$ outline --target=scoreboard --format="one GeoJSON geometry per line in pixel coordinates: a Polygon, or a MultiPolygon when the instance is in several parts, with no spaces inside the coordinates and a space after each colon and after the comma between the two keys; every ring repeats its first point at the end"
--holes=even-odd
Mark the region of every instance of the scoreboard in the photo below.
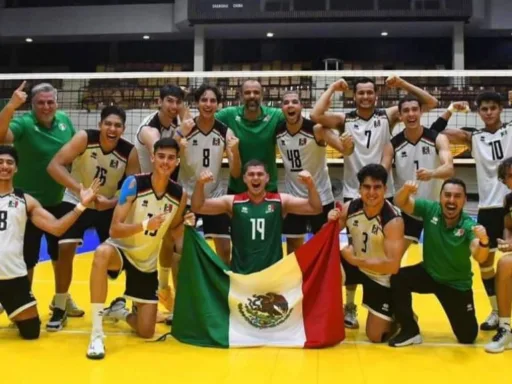
{"type": "Polygon", "coordinates": [[[419,21],[438,20],[448,21],[467,20],[472,16],[472,0],[313,0],[188,0],[188,18],[191,23],[198,24],[240,22],[250,22],[254,23],[288,21],[295,22],[306,21],[310,22],[333,21],[364,21],[415,20],[419,21]]]}

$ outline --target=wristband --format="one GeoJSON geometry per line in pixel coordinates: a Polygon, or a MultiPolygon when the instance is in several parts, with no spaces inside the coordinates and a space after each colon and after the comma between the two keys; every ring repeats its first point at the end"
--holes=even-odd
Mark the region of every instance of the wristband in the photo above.
{"type": "Polygon", "coordinates": [[[175,132],[176,134],[182,138],[184,138],[184,136],[178,128],[175,132]]]}
{"type": "Polygon", "coordinates": [[[489,246],[489,242],[488,240],[487,244],[483,244],[479,239],[479,246],[484,248],[488,248],[489,246]]]}
{"type": "Polygon", "coordinates": [[[143,230],[146,231],[148,226],[149,219],[147,219],[143,221],[142,224],[143,230]]]}
{"type": "Polygon", "coordinates": [[[82,203],[78,203],[74,208],[78,210],[81,214],[86,208],[82,203]]]}

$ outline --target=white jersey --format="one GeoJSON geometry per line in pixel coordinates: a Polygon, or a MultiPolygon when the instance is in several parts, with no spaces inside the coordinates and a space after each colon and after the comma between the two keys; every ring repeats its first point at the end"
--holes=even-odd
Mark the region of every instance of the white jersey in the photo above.
{"type": "MultiPolygon", "coordinates": [[[[386,111],[383,109],[376,109],[371,117],[367,121],[358,115],[356,110],[347,113],[345,117],[344,131],[352,135],[354,142],[354,152],[349,156],[344,156],[344,174],[343,197],[352,199],[359,196],[359,183],[357,178],[357,174],[361,168],[369,164],[380,164],[385,145],[391,140],[390,126],[386,111]]],[[[394,195],[394,185],[392,172],[390,172],[388,177],[386,198],[394,195]]]]}
{"type": "MultiPolygon", "coordinates": [[[[437,132],[423,127],[423,133],[416,143],[413,143],[406,138],[405,131],[401,132],[392,138],[391,143],[394,150],[394,162],[396,171],[397,183],[396,188],[400,188],[409,180],[416,180],[416,171],[421,168],[433,170],[439,167],[441,163],[436,146],[437,132]]],[[[414,197],[437,201],[440,193],[443,180],[439,179],[432,179],[429,181],[420,181],[418,191],[414,197]]]]}
{"type": "Polygon", "coordinates": [[[226,136],[228,127],[216,119],[213,127],[209,132],[205,134],[197,128],[197,118],[196,124],[190,133],[186,138],[188,143],[187,148],[181,154],[180,169],[178,181],[183,187],[187,193],[189,205],[196,182],[199,178],[202,171],[207,170],[213,173],[214,181],[205,185],[205,198],[219,197],[225,194],[225,189],[220,182],[222,162],[226,146],[226,136]]]}
{"type": "MultiPolygon", "coordinates": [[[[74,160],[71,167],[71,176],[78,182],[86,187],[90,186],[94,179],[98,178],[100,182],[99,194],[109,199],[115,196],[125,175],[126,167],[129,157],[134,145],[122,138],[120,138],[115,148],[109,152],[104,152],[101,147],[100,142],[100,130],[86,130],[88,143],[85,151],[74,160]]],[[[81,200],[70,190],[66,188],[63,201],[74,204],[78,204],[81,200]]]]}
{"type": "MultiPolygon", "coordinates": [[[[346,225],[348,232],[356,257],[363,258],[385,258],[384,243],[384,229],[387,223],[396,218],[401,216],[399,209],[385,199],[381,213],[371,218],[367,217],[363,209],[363,203],[360,198],[356,198],[349,203],[346,225]]],[[[360,270],[377,283],[390,288],[390,274],[382,274],[366,269],[361,268],[360,270]]]]}
{"type": "Polygon", "coordinates": [[[0,256],[0,280],[6,280],[21,277],[27,275],[27,268],[25,263],[23,254],[25,227],[28,219],[27,208],[27,204],[23,192],[15,188],[14,191],[6,195],[0,196],[0,241],[1,245],[0,256]]]}
{"type": "Polygon", "coordinates": [[[493,133],[486,130],[478,130],[473,132],[471,140],[472,146],[472,155],[475,160],[479,199],[478,208],[494,208],[503,207],[503,199],[507,195],[508,191],[507,187],[498,180],[497,172],[500,162],[506,158],[512,156],[512,123],[504,125],[493,133]]]}
{"type": "Polygon", "coordinates": [[[162,125],[158,116],[158,111],[156,111],[146,117],[141,123],[137,130],[136,134],[135,145],[138,153],[140,166],[143,173],[147,173],[152,172],[153,168],[152,169],[151,157],[152,153],[149,152],[146,147],[141,141],[139,136],[140,132],[143,128],[147,126],[156,129],[159,133],[161,138],[172,137],[174,136],[175,129],[176,129],[179,123],[178,118],[173,121],[170,126],[166,127],[162,125]]]}
{"type": "Polygon", "coordinates": [[[152,272],[156,271],[158,262],[158,256],[162,239],[179,208],[182,196],[182,187],[170,180],[165,195],[160,198],[156,196],[151,183],[151,174],[141,174],[134,176],[137,194],[126,219],[126,224],[134,224],[141,223],[145,220],[161,213],[168,213],[167,218],[158,230],[148,230],[139,232],[131,236],[123,238],[109,238],[106,242],[115,246],[122,251],[128,260],[138,269],[143,272],[152,272]]]}
{"type": "Polygon", "coordinates": [[[288,131],[286,122],[284,122],[277,128],[277,142],[284,166],[285,172],[285,185],[286,193],[299,197],[308,198],[308,191],[305,185],[298,181],[297,176],[302,170],[306,170],[310,172],[314,181],[322,202],[324,206],[333,202],[334,198],[328,171],[326,153],[326,144],[317,142],[315,138],[313,128],[315,123],[308,119],[303,119],[303,123],[299,131],[293,135],[288,131]]]}

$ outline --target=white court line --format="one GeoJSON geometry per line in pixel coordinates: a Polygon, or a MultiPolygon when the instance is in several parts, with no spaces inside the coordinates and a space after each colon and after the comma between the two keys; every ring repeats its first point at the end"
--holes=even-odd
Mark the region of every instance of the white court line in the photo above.
{"type": "MultiPolygon", "coordinates": [[[[448,342],[424,342],[411,347],[438,347],[461,348],[466,348],[470,349],[483,348],[487,343],[463,344],[448,342]]],[[[78,330],[62,330],[56,333],[54,332],[48,332],[44,329],[41,329],[41,333],[61,334],[82,335],[90,335],[92,331],[78,330]]],[[[348,344],[346,345],[366,345],[384,346],[388,345],[384,343],[378,344],[363,340],[346,340],[338,345],[348,344]]],[[[130,331],[117,331],[113,332],[103,332],[107,336],[134,335],[134,332],[130,331]]],[[[13,328],[0,328],[0,332],[17,332],[17,329],[13,328]]],[[[163,335],[157,335],[152,339],[146,341],[153,341],[163,335]]],[[[235,348],[239,350],[244,348],[235,348]]],[[[394,349],[400,349],[405,347],[403,347],[394,349]]]]}

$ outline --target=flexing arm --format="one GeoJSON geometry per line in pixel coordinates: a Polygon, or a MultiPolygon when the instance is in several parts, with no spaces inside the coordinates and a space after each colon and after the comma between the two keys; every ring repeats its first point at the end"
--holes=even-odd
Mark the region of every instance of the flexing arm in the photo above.
{"type": "Polygon", "coordinates": [[[24,104],[27,98],[27,94],[23,90],[26,84],[26,81],[23,81],[21,85],[15,90],[10,100],[9,101],[0,112],[0,143],[10,144],[14,142],[14,136],[12,132],[9,128],[9,124],[13,117],[15,112],[20,106],[24,104]]]}
{"type": "Polygon", "coordinates": [[[354,150],[354,146],[352,138],[350,135],[345,135],[345,137],[341,138],[336,134],[334,130],[328,128],[324,128],[322,125],[318,124],[314,126],[314,131],[315,139],[320,142],[325,142],[325,143],[339,152],[344,156],[348,156],[352,154],[354,150]],[[347,137],[347,139],[344,138],[347,137]]]}
{"type": "Polygon", "coordinates": [[[137,174],[141,172],[137,149],[134,146],[130,152],[126,166],[125,173],[126,176],[137,174]]]}
{"type": "Polygon", "coordinates": [[[209,182],[213,181],[213,174],[209,171],[203,171],[196,183],[191,199],[191,208],[194,213],[209,215],[214,215],[227,213],[231,216],[234,197],[233,195],[227,195],[216,198],[205,199],[204,190],[204,185],[209,182]]]}
{"type": "Polygon", "coordinates": [[[308,199],[301,198],[282,193],[281,197],[283,208],[283,214],[285,215],[290,213],[300,215],[316,215],[321,213],[323,208],[321,199],[310,173],[307,171],[301,171],[298,175],[298,180],[307,187],[308,193],[308,199]]]}
{"type": "Polygon", "coordinates": [[[142,144],[143,144],[150,154],[153,154],[154,150],[154,143],[160,139],[160,134],[158,130],[152,127],[146,126],[139,131],[138,138],[142,144]]]}
{"type": "Polygon", "coordinates": [[[394,196],[394,204],[398,207],[404,212],[409,215],[413,215],[414,210],[415,206],[415,201],[412,195],[416,193],[418,189],[418,184],[414,181],[407,181],[394,196]]]}
{"type": "Polygon", "coordinates": [[[231,178],[240,178],[242,170],[240,153],[239,150],[239,140],[229,128],[226,137],[226,153],[228,160],[231,178]]]}
{"type": "Polygon", "coordinates": [[[61,148],[53,158],[47,167],[47,171],[49,174],[56,182],[69,189],[78,196],[80,189],[80,183],[72,177],[67,167],[81,154],[86,150],[88,141],[87,133],[84,131],[80,131],[66,144],[61,148]]]}
{"type": "Polygon", "coordinates": [[[449,142],[447,137],[443,135],[438,135],[436,141],[436,145],[438,153],[440,160],[440,166],[433,170],[432,178],[440,179],[446,179],[453,176],[454,172],[453,157],[450,149],[449,142]]]}
{"type": "Polygon", "coordinates": [[[471,133],[462,129],[451,128],[447,128],[442,131],[441,134],[446,136],[451,144],[460,145],[464,145],[468,147],[469,148],[471,148],[472,144],[471,143],[471,133]]]}
{"type": "Polygon", "coordinates": [[[473,227],[473,231],[475,238],[471,241],[470,248],[474,260],[481,264],[486,261],[489,255],[489,239],[487,233],[485,229],[482,225],[477,225],[473,227]]]}
{"type": "Polygon", "coordinates": [[[353,246],[346,246],[342,251],[342,256],[350,263],[360,268],[368,269],[377,273],[386,274],[396,274],[400,268],[401,260],[405,250],[404,229],[404,223],[402,217],[396,217],[387,223],[383,229],[384,235],[384,248],[385,258],[362,258],[354,257],[353,252],[353,246]]]}
{"type": "MultiPolygon", "coordinates": [[[[427,112],[434,108],[438,106],[438,100],[427,92],[397,76],[390,76],[386,81],[386,85],[390,88],[399,88],[415,96],[419,99],[422,106],[422,111],[427,112]]],[[[390,121],[390,128],[394,126],[399,120],[398,106],[394,106],[387,109],[387,114],[390,121]]]]}
{"type": "Polygon", "coordinates": [[[57,237],[59,237],[65,233],[76,221],[81,214],[85,209],[85,205],[89,204],[95,197],[100,185],[99,180],[95,179],[89,188],[80,190],[79,194],[81,202],[71,211],[59,219],[57,219],[50,213],[42,207],[40,203],[31,196],[25,193],[25,197],[27,205],[27,211],[30,219],[35,226],[44,231],[52,234],[57,237]]]}
{"type": "Polygon", "coordinates": [[[393,146],[391,142],[388,142],[385,146],[383,152],[383,153],[381,161],[381,165],[389,172],[387,173],[391,172],[391,169],[394,157],[394,151],[393,146]]]}
{"type": "Polygon", "coordinates": [[[348,90],[348,86],[344,79],[341,79],[330,85],[328,89],[321,95],[310,114],[310,118],[316,123],[328,128],[340,128],[344,125],[345,117],[345,113],[326,113],[331,103],[331,99],[335,92],[344,92],[348,90]]]}

